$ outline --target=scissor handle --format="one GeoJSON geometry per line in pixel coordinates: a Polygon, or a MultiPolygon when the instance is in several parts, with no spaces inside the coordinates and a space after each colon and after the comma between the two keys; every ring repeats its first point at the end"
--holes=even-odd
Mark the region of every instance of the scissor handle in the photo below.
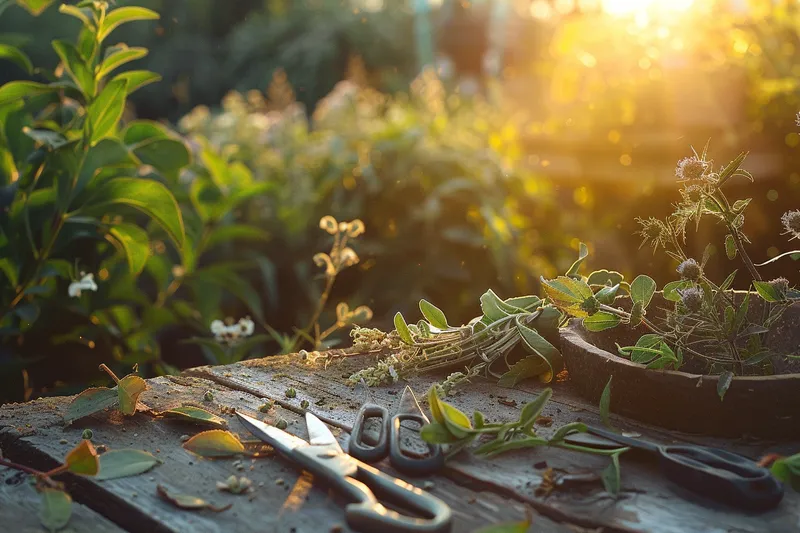
{"type": "Polygon", "coordinates": [[[701,446],[681,445],[660,447],[659,451],[662,468],[667,478],[685,488],[697,493],[736,507],[756,511],[765,511],[776,507],[783,498],[784,486],[765,468],[759,466],[750,459],[724,450],[701,446]]]}
{"type": "Polygon", "coordinates": [[[355,421],[348,446],[348,451],[349,455],[363,462],[371,463],[379,461],[388,455],[389,451],[389,442],[388,438],[389,426],[389,415],[388,411],[385,407],[375,404],[368,403],[363,405],[357,413],[355,421]],[[366,421],[371,418],[380,418],[380,432],[376,443],[371,445],[364,442],[364,434],[366,421]]]}
{"type": "Polygon", "coordinates": [[[445,462],[444,456],[440,444],[433,444],[418,439],[428,447],[428,456],[406,454],[406,450],[401,441],[401,422],[410,421],[417,423],[420,429],[428,422],[424,415],[413,413],[400,413],[391,418],[389,433],[389,455],[391,464],[400,472],[410,475],[428,475],[442,468],[445,462]]]}
{"type": "Polygon", "coordinates": [[[449,533],[452,528],[452,514],[448,505],[436,497],[399,479],[391,477],[372,467],[362,463],[358,467],[356,479],[349,477],[341,478],[342,487],[357,502],[345,506],[347,523],[356,531],[390,533],[449,533]],[[424,517],[420,518],[404,515],[383,506],[376,498],[397,504],[424,517]]]}

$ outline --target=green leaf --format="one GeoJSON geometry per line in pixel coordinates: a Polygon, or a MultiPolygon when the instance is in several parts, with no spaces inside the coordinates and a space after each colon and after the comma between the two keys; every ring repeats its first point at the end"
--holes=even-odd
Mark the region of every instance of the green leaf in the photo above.
{"type": "Polygon", "coordinates": [[[184,443],[183,447],[189,451],[203,457],[227,457],[237,455],[244,453],[245,449],[243,445],[236,436],[227,431],[216,429],[203,432],[196,435],[184,443]]]}
{"type": "Polygon", "coordinates": [[[680,280],[668,283],[662,288],[663,297],[667,300],[675,302],[680,301],[681,299],[680,293],[677,291],[682,290],[692,286],[692,282],[688,280],[680,280]]]}
{"type": "Polygon", "coordinates": [[[550,439],[549,443],[554,444],[561,443],[565,437],[573,433],[580,432],[584,433],[588,431],[587,425],[581,422],[573,422],[565,425],[559,428],[554,435],[550,439]]]}
{"type": "Polygon", "coordinates": [[[610,415],[611,387],[613,375],[611,375],[601,395],[599,407],[601,420],[606,427],[612,428],[609,415],[610,415]]]}
{"type": "Polygon", "coordinates": [[[47,488],[41,489],[41,501],[39,515],[40,522],[49,532],[54,533],[67,525],[71,517],[72,509],[72,500],[69,494],[59,489],[47,488]]]}
{"type": "Polygon", "coordinates": [[[23,98],[29,98],[57,91],[57,87],[36,82],[24,81],[13,81],[3,85],[0,89],[0,105],[4,105],[23,98]]]}
{"type": "Polygon", "coordinates": [[[635,346],[630,353],[631,362],[645,364],[649,363],[660,350],[657,349],[663,341],[662,337],[656,334],[645,334],[640,337],[635,346]]]}
{"type": "Polygon", "coordinates": [[[481,308],[484,315],[491,323],[513,314],[525,313],[525,310],[506,303],[496,295],[492,289],[488,289],[480,298],[481,308]]]}
{"type": "Polygon", "coordinates": [[[518,522],[507,522],[488,526],[474,531],[474,533],[526,533],[532,523],[528,520],[518,522]]]}
{"type": "Polygon", "coordinates": [[[52,4],[54,0],[16,0],[16,3],[25,9],[30,13],[35,16],[39,15],[52,4]]]}
{"type": "Polygon", "coordinates": [[[98,456],[96,451],[90,440],[83,440],[76,447],[67,454],[64,463],[67,467],[68,471],[72,473],[90,476],[95,476],[99,470],[99,465],[98,456]]]}
{"type": "Polygon", "coordinates": [[[120,406],[118,407],[122,413],[129,416],[135,413],[139,395],[147,389],[146,381],[138,376],[133,374],[129,374],[120,380],[117,386],[118,397],[120,406]]]}
{"type": "Polygon", "coordinates": [[[526,404],[522,409],[519,419],[523,429],[526,432],[530,431],[536,421],[552,395],[552,389],[546,388],[532,401],[526,404]]]}
{"type": "Polygon", "coordinates": [[[611,454],[611,462],[602,473],[602,480],[605,490],[610,494],[615,497],[619,495],[621,488],[621,477],[619,457],[620,453],[611,454]]]}
{"type": "Polygon", "coordinates": [[[400,337],[406,344],[413,345],[414,343],[412,335],[405,320],[400,312],[397,312],[394,317],[394,325],[397,332],[400,337]]]}
{"type": "Polygon", "coordinates": [[[657,287],[656,282],[648,276],[644,275],[638,275],[631,284],[631,297],[633,302],[638,302],[642,304],[643,308],[647,308],[657,287]]]}
{"type": "Polygon", "coordinates": [[[170,418],[182,421],[190,422],[195,424],[221,428],[226,428],[228,424],[224,419],[198,407],[190,406],[181,406],[160,413],[160,415],[166,418],[170,418]]]}
{"type": "Polygon", "coordinates": [[[616,315],[605,311],[601,311],[583,319],[583,326],[589,331],[597,332],[616,327],[620,322],[620,318],[616,315]]]}
{"type": "Polygon", "coordinates": [[[599,290],[595,295],[595,297],[599,303],[608,305],[612,305],[614,303],[616,295],[621,285],[617,284],[612,286],[606,286],[599,290]]]}
{"type": "Polygon", "coordinates": [[[73,399],[68,408],[64,418],[66,424],[68,425],[72,422],[108,408],[117,405],[119,401],[117,390],[104,387],[86,389],[73,399]]]}
{"type": "Polygon", "coordinates": [[[434,444],[449,444],[461,440],[449,432],[446,426],[437,422],[424,425],[420,431],[421,438],[426,442],[434,444]]]}
{"type": "Polygon", "coordinates": [[[729,371],[724,371],[718,378],[717,388],[717,392],[719,396],[721,401],[724,400],[724,397],[729,388],[732,383],[734,376],[733,372],[729,371]]]}
{"type": "Polygon", "coordinates": [[[87,8],[79,8],[81,7],[65,4],[59,5],[59,13],[66,14],[72,16],[80,20],[85,27],[93,28],[95,24],[94,15],[91,9],[87,8]]]}
{"type": "Polygon", "coordinates": [[[624,279],[624,276],[618,272],[603,269],[601,270],[595,271],[590,274],[587,279],[587,283],[590,285],[598,285],[609,286],[620,285],[624,279]]]}
{"type": "Polygon", "coordinates": [[[269,234],[265,231],[256,227],[243,224],[229,224],[231,225],[218,226],[211,231],[206,239],[204,248],[209,249],[217,245],[231,242],[239,240],[245,241],[264,242],[269,241],[269,234]]]}
{"type": "Polygon", "coordinates": [[[721,186],[729,179],[736,174],[740,166],[748,154],[748,152],[742,152],[723,169],[719,174],[717,187],[721,186]]]}
{"type": "Polygon", "coordinates": [[[129,6],[127,7],[121,7],[107,13],[98,33],[98,41],[101,42],[105,40],[112,31],[122,24],[134,21],[143,20],[157,20],[160,16],[155,12],[146,8],[129,6]]]}
{"type": "Polygon", "coordinates": [[[93,180],[103,171],[108,169],[138,166],[138,162],[131,155],[128,150],[118,139],[112,138],[105,138],[89,149],[80,171],[79,176],[73,191],[74,198],[86,188],[93,184],[93,180]]]}
{"type": "Polygon", "coordinates": [[[731,234],[727,234],[725,238],[725,248],[728,259],[734,259],[738,252],[735,242],[734,238],[731,234]]]}
{"type": "Polygon", "coordinates": [[[505,373],[498,379],[498,386],[506,388],[514,388],[516,384],[525,379],[542,375],[542,374],[551,372],[551,367],[543,358],[537,355],[532,355],[520,360],[516,363],[505,373]]]}
{"type": "Polygon", "coordinates": [[[530,353],[537,355],[547,362],[549,367],[548,371],[539,377],[542,382],[549,383],[563,368],[563,360],[560,352],[535,330],[524,325],[517,316],[516,323],[517,329],[523,343],[530,353]]]}
{"type": "Polygon", "coordinates": [[[592,290],[589,285],[582,281],[563,276],[560,276],[553,280],[547,280],[541,277],[545,293],[555,306],[574,317],[581,318],[588,316],[588,313],[581,308],[585,300],[594,296],[592,290]]]}
{"type": "Polygon", "coordinates": [[[27,55],[18,48],[7,44],[0,44],[0,60],[5,59],[13,62],[16,64],[29,75],[33,73],[33,65],[27,55]]]}
{"type": "Polygon", "coordinates": [[[441,424],[443,424],[452,435],[460,439],[468,436],[472,430],[472,426],[468,417],[461,411],[449,404],[439,399],[436,387],[432,387],[428,397],[434,419],[441,424]]]}
{"type": "Polygon", "coordinates": [[[95,77],[76,47],[66,41],[54,40],[52,43],[53,48],[59,57],[66,71],[75,82],[84,95],[90,98],[94,96],[95,92],[95,77]]]}
{"type": "Polygon", "coordinates": [[[153,72],[142,70],[131,70],[118,74],[113,78],[111,83],[116,82],[126,82],[126,91],[128,95],[142,87],[161,80],[162,78],[160,75],[153,72]]]}
{"type": "Polygon", "coordinates": [[[782,296],[775,287],[772,286],[769,282],[759,281],[753,281],[753,285],[755,286],[756,290],[763,300],[771,303],[783,301],[784,298],[782,296]]]}
{"type": "Polygon", "coordinates": [[[104,59],[99,68],[97,78],[101,79],[107,76],[114,70],[127,63],[146,56],[148,53],[148,49],[141,47],[128,47],[125,43],[121,43],[109,49],[104,59]]]}
{"type": "Polygon", "coordinates": [[[50,130],[42,129],[34,129],[27,127],[23,127],[22,132],[39,144],[46,146],[51,150],[55,150],[69,143],[61,134],[50,130]]]}
{"type": "Polygon", "coordinates": [[[177,181],[180,171],[191,163],[191,155],[185,143],[180,140],[168,138],[154,138],[132,145],[131,149],[143,164],[147,164],[151,166],[173,184],[177,181]]]}
{"type": "Polygon", "coordinates": [[[87,113],[91,134],[91,145],[93,146],[105,137],[112,133],[123,113],[126,99],[127,84],[126,80],[115,79],[110,82],[106,86],[88,108],[87,113]]]}
{"type": "Polygon", "coordinates": [[[146,231],[137,225],[129,223],[122,223],[110,228],[109,233],[122,248],[126,256],[131,274],[135,276],[142,272],[150,255],[151,251],[148,235],[146,231]]]}
{"type": "Polygon", "coordinates": [[[498,439],[489,442],[477,448],[474,452],[477,455],[486,455],[490,457],[509,451],[544,446],[548,444],[548,440],[538,437],[528,437],[520,439],[505,441],[498,439]]]}
{"type": "Polygon", "coordinates": [[[567,277],[572,277],[579,276],[578,271],[581,265],[585,260],[588,256],[588,249],[587,245],[581,242],[579,245],[579,256],[577,260],[573,263],[569,269],[566,274],[567,277]]]}
{"type": "Polygon", "coordinates": [[[132,449],[121,449],[119,450],[111,450],[99,456],[99,472],[96,479],[101,480],[106,480],[117,479],[137,475],[148,471],[157,465],[161,463],[161,461],[146,451],[132,449]]]}
{"type": "Polygon", "coordinates": [[[419,303],[419,307],[424,317],[435,327],[441,329],[445,329],[449,328],[445,314],[440,309],[422,298],[419,303]]]}
{"type": "Polygon", "coordinates": [[[505,303],[512,307],[522,309],[529,312],[535,311],[539,307],[542,305],[542,300],[538,296],[532,295],[527,295],[525,296],[514,297],[503,300],[505,303]]]}
{"type": "Polygon", "coordinates": [[[151,217],[164,229],[180,249],[183,245],[185,238],[183,221],[179,207],[171,192],[162,184],[154,181],[137,178],[117,178],[105,182],[96,189],[85,209],[88,214],[116,214],[116,211],[106,211],[110,207],[120,205],[127,205],[137,209],[151,217]]]}
{"type": "Polygon", "coordinates": [[[19,267],[12,262],[12,260],[6,257],[7,258],[0,258],[0,271],[3,272],[8,280],[11,287],[16,287],[18,283],[18,269],[19,267]]]}
{"type": "Polygon", "coordinates": [[[772,465],[770,469],[772,475],[779,480],[790,485],[794,490],[800,492],[800,454],[796,454],[791,456],[778,458],[772,465]]]}

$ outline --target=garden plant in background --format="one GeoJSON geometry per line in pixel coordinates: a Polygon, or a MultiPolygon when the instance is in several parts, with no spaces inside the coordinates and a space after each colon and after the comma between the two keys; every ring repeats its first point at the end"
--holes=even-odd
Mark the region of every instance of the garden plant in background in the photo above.
{"type": "MultiPolygon", "coordinates": [[[[766,340],[787,309],[800,299],[800,293],[786,277],[764,282],[757,268],[779,259],[800,254],[798,250],[787,252],[761,264],[754,264],[745,246],[750,242],[743,229],[750,198],[730,201],[723,190],[728,181],[738,176],[753,179],[741,166],[747,154],[742,153],[725,167],[716,168],[708,158],[707,145],[704,150],[680,161],[676,170],[682,201],[674,206],[674,212],[664,220],[652,218],[640,219],[643,244],[651,244],[655,250],[661,249],[677,262],[680,279],[666,284],[662,292],[664,300],[675,303],[672,308],[660,309],[662,317],[648,318],[646,312],[656,290],[656,283],[647,276],[639,276],[629,286],[632,307],[627,311],[600,297],[601,293],[616,292],[623,282],[621,276],[613,275],[604,280],[563,277],[543,281],[549,300],[566,314],[581,319],[584,327],[591,331],[601,331],[623,324],[632,327],[643,325],[649,332],[641,336],[635,346],[620,347],[618,353],[650,368],[678,369],[685,366],[711,375],[720,375],[717,392],[722,399],[735,376],[772,374],[779,361],[797,354],[774,353],[767,345],[766,340]],[[723,247],[729,260],[740,258],[752,282],[753,290],[738,292],[730,289],[738,270],[734,271],[719,285],[703,273],[711,254],[712,246],[708,245],[701,261],[688,257],[684,250],[687,227],[691,224],[698,228],[702,218],[711,218],[728,230],[723,247]],[[594,293],[592,285],[601,289],[594,293]]],[[[790,239],[800,238],[800,210],[786,212],[781,219],[790,239]]]]}

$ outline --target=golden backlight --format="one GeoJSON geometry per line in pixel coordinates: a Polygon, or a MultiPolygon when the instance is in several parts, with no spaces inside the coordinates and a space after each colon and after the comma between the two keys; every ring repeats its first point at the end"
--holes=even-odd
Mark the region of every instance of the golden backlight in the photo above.
{"type": "Polygon", "coordinates": [[[602,0],[601,3],[603,10],[610,15],[625,16],[651,11],[672,12],[678,12],[687,10],[694,4],[694,0],[602,0]]]}

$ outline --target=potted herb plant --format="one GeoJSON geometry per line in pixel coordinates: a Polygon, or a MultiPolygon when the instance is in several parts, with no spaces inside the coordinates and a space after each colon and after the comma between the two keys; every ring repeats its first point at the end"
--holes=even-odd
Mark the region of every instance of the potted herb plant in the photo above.
{"type": "MultiPolygon", "coordinates": [[[[642,274],[628,284],[620,273],[601,270],[586,276],[575,274],[542,281],[549,301],[572,319],[561,332],[563,360],[579,392],[590,399],[598,400],[608,381],[613,378],[613,412],[675,430],[729,436],[746,434],[762,437],[796,436],[800,434],[800,380],[796,360],[800,358],[800,293],[786,277],[765,281],[758,268],[789,257],[797,258],[800,250],[787,251],[762,264],[755,264],[746,251],[749,241],[743,230],[749,198],[732,201],[725,195],[725,185],[738,175],[752,180],[750,173],[740,167],[747,153],[743,153],[723,168],[716,169],[707,156],[707,148],[679,162],[676,171],[682,199],[666,219],[639,219],[643,243],[666,253],[677,262],[679,279],[666,284],[659,292],[654,280],[642,274]],[[723,245],[728,259],[743,262],[744,269],[733,270],[722,282],[710,279],[704,271],[712,250],[708,245],[700,261],[688,256],[684,249],[687,227],[698,227],[703,218],[711,218],[728,229],[723,245]],[[752,280],[747,291],[737,291],[731,288],[737,276],[752,280]]],[[[790,240],[800,238],[800,209],[783,214],[781,221],[790,240]]]]}

